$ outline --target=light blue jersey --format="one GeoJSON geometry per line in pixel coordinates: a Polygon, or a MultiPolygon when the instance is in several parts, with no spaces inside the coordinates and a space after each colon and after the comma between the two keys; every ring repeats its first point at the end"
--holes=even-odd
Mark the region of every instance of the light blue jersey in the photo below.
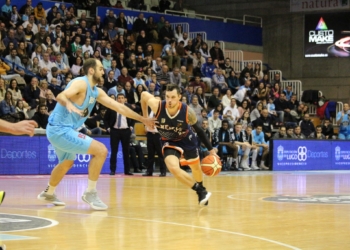
{"type": "Polygon", "coordinates": [[[86,76],[76,78],[67,85],[66,89],[70,87],[73,81],[80,80],[85,80],[87,87],[86,96],[82,105],[72,104],[77,108],[83,111],[83,116],[73,112],[71,114],[65,107],[58,103],[49,118],[49,122],[46,130],[47,138],[53,146],[58,157],[60,163],[66,160],[74,160],[77,154],[86,154],[92,141],[91,137],[82,134],[76,131],[86,120],[91,112],[96,102],[96,98],[98,97],[98,90],[95,85],[92,89],[86,76]]]}
{"type": "Polygon", "coordinates": [[[266,144],[264,136],[264,133],[262,132],[261,131],[258,135],[256,131],[257,130],[254,130],[252,131],[253,139],[252,141],[257,144],[266,144]]]}
{"type": "Polygon", "coordinates": [[[59,126],[70,127],[74,129],[80,128],[89,116],[96,102],[98,94],[98,90],[95,85],[92,90],[91,87],[86,76],[83,77],[78,77],[73,80],[67,85],[66,89],[68,89],[74,81],[79,80],[84,80],[87,85],[87,90],[85,99],[82,105],[80,106],[74,103],[73,102],[74,106],[80,110],[83,110],[84,112],[83,116],[73,112],[71,114],[65,107],[58,103],[55,107],[49,118],[49,124],[55,126],[59,126]]]}

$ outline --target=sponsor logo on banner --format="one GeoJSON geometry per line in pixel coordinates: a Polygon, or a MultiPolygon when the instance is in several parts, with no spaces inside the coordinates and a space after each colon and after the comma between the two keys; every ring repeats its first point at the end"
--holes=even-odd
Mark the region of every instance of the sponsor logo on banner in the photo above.
{"type": "Polygon", "coordinates": [[[19,160],[24,159],[29,160],[38,158],[37,157],[37,153],[36,151],[24,150],[11,150],[7,148],[1,148],[1,153],[0,155],[1,159],[19,160]]]}
{"type": "Polygon", "coordinates": [[[317,25],[315,30],[313,30],[309,31],[309,43],[322,44],[333,44],[334,40],[334,30],[328,30],[328,28],[325,22],[322,17],[321,17],[317,25]]]}
{"type": "Polygon", "coordinates": [[[349,1],[347,0],[291,0],[290,3],[290,11],[293,12],[313,11],[318,10],[327,10],[344,9],[348,9],[349,7],[349,1]]]}
{"type": "Polygon", "coordinates": [[[350,150],[342,150],[340,146],[336,146],[334,150],[334,154],[335,164],[338,165],[350,165],[350,150]]]}
{"type": "Polygon", "coordinates": [[[310,150],[305,146],[299,146],[295,149],[291,149],[285,150],[283,146],[279,145],[277,148],[277,157],[278,161],[286,161],[303,163],[299,165],[306,165],[306,160],[311,159],[328,158],[328,152],[324,151],[314,151],[310,150]]]}

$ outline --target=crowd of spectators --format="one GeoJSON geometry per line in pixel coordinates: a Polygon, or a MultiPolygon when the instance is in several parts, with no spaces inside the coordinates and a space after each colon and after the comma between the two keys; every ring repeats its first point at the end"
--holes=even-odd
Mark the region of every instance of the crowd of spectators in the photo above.
{"type": "MultiPolygon", "coordinates": [[[[273,79],[269,79],[269,74],[263,71],[261,65],[248,63],[241,72],[235,72],[232,67],[230,58],[225,58],[217,40],[211,49],[198,33],[195,39],[190,39],[180,25],[173,31],[168,20],[162,17],[157,22],[152,16],[146,21],[141,11],[129,30],[123,11],[111,9],[105,17],[96,16],[93,20],[88,19],[83,11],[79,18],[74,7],[67,8],[63,2],[59,7],[55,6],[46,14],[40,2],[34,7],[29,0],[22,6],[11,5],[11,0],[7,0],[1,9],[0,28],[0,56],[0,118],[13,122],[23,119],[35,119],[38,127],[45,129],[49,115],[56,105],[55,98],[73,78],[84,75],[82,65],[87,58],[94,58],[101,61],[105,69],[105,77],[96,85],[105,91],[114,100],[119,94],[123,94],[130,108],[137,112],[141,112],[140,103],[141,92],[146,91],[163,99],[166,85],[174,82],[181,87],[182,102],[188,104],[196,113],[214,146],[218,147],[220,156],[231,155],[234,159],[232,168],[239,169],[237,156],[248,149],[257,158],[262,158],[259,166],[254,161],[250,167],[247,162],[242,165],[242,169],[267,169],[265,161],[268,153],[268,143],[271,138],[306,138],[331,139],[335,135],[329,119],[325,121],[323,126],[314,126],[310,119],[307,106],[298,102],[299,98],[292,90],[292,85],[282,89],[280,75],[276,73],[273,79]],[[160,55],[155,57],[154,43],[163,45],[160,55]],[[273,134],[275,128],[279,128],[277,133],[273,134]]],[[[97,103],[85,125],[80,131],[89,134],[109,134],[104,119],[106,109],[97,103]]],[[[204,156],[206,149],[199,145],[204,156]]],[[[90,4],[103,4],[98,0],[90,4]]],[[[343,119],[344,114],[336,120],[343,119]]]]}

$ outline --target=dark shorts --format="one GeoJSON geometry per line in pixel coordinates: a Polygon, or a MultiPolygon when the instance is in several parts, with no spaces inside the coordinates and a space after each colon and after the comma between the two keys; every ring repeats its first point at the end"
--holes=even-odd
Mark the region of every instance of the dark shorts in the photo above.
{"type": "Polygon", "coordinates": [[[164,157],[165,159],[166,157],[166,153],[164,156],[164,150],[170,148],[168,149],[173,149],[179,152],[180,154],[180,164],[183,166],[194,164],[198,162],[199,162],[199,154],[197,144],[197,139],[193,134],[193,138],[190,138],[186,137],[183,139],[179,141],[169,141],[161,140],[162,144],[162,149],[164,157]]]}

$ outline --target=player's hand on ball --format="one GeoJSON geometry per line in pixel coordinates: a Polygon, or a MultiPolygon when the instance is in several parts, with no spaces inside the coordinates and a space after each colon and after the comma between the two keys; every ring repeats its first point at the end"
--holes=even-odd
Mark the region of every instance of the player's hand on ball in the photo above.
{"type": "Polygon", "coordinates": [[[217,156],[218,149],[217,148],[213,148],[213,149],[209,151],[210,154],[215,156],[219,158],[218,154],[217,156]]]}

